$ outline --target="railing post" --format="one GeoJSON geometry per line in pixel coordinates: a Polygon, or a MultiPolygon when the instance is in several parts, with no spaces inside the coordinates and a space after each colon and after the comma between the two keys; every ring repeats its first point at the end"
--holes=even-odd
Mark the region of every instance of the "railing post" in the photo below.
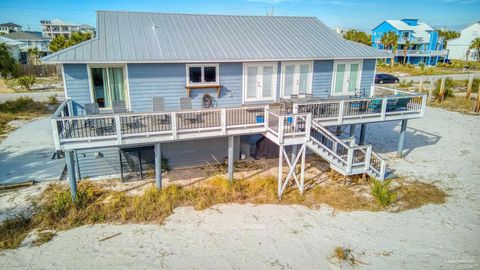
{"type": "Polygon", "coordinates": [[[353,153],[354,149],[353,148],[349,148],[348,150],[347,157],[347,173],[351,173],[352,169],[353,161],[353,153]]]}
{"type": "Polygon", "coordinates": [[[115,115],[115,122],[116,132],[117,140],[117,144],[121,145],[122,143],[122,134],[121,127],[122,127],[120,115],[115,115]]]}
{"type": "Polygon", "coordinates": [[[68,97],[67,106],[68,110],[68,114],[69,116],[73,116],[74,115],[73,110],[73,103],[71,99],[69,98],[68,97]]]}
{"type": "Polygon", "coordinates": [[[381,161],[381,165],[380,174],[381,180],[383,180],[385,176],[386,170],[386,162],[384,160],[380,159],[381,161]]]}
{"type": "Polygon", "coordinates": [[[265,129],[268,129],[269,118],[268,107],[267,105],[264,110],[264,125],[265,129]]]}
{"type": "Polygon", "coordinates": [[[226,115],[226,109],[222,108],[224,109],[221,109],[221,120],[222,134],[225,135],[226,133],[227,122],[226,115]]]}
{"type": "Polygon", "coordinates": [[[298,105],[299,104],[295,103],[293,105],[292,111],[293,109],[293,114],[297,114],[298,112],[298,105]]]}
{"type": "Polygon", "coordinates": [[[171,123],[172,127],[171,125],[172,131],[172,137],[174,140],[177,139],[177,125],[176,112],[172,112],[171,115],[171,123]]]}
{"type": "Polygon", "coordinates": [[[308,115],[307,113],[305,127],[306,137],[306,141],[310,141],[311,131],[312,119],[312,115],[310,112],[308,115]]]}
{"type": "Polygon", "coordinates": [[[55,119],[51,119],[51,124],[52,128],[53,136],[54,145],[56,150],[60,150],[60,144],[59,133],[57,124],[57,120],[55,119]]]}
{"type": "Polygon", "coordinates": [[[279,143],[282,144],[283,144],[284,136],[284,116],[279,116],[278,119],[279,119],[278,128],[278,135],[279,143]]]}
{"type": "Polygon", "coordinates": [[[343,118],[345,105],[345,101],[343,99],[341,102],[340,100],[339,107],[338,123],[340,126],[343,122],[343,118]]]}
{"type": "Polygon", "coordinates": [[[373,84],[371,84],[370,97],[371,98],[375,96],[375,85],[373,84]]]}
{"type": "Polygon", "coordinates": [[[427,98],[427,96],[425,95],[422,96],[421,111],[421,116],[424,116],[426,108],[427,98]]]}
{"type": "Polygon", "coordinates": [[[387,108],[388,98],[383,98],[382,102],[381,115],[381,119],[382,121],[385,120],[387,108]]]}
{"type": "Polygon", "coordinates": [[[368,146],[366,149],[365,156],[365,170],[369,170],[370,166],[372,150],[372,146],[368,146]]]}

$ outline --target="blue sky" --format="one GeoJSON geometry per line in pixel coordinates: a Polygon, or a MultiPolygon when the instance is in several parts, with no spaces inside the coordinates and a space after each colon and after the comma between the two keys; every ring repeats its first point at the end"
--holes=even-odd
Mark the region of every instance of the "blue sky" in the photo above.
{"type": "Polygon", "coordinates": [[[369,30],[385,19],[418,18],[434,27],[444,27],[457,30],[476,21],[480,21],[480,0],[405,0],[389,1],[359,0],[335,0],[331,1],[317,0],[249,0],[238,1],[218,0],[202,0],[198,1],[174,0],[167,1],[139,0],[132,1],[120,0],[79,0],[75,1],[61,0],[32,1],[28,0],[0,0],[0,22],[12,21],[23,26],[25,30],[40,31],[40,20],[57,18],[79,24],[85,23],[95,26],[95,10],[153,11],[158,12],[251,15],[264,15],[273,7],[274,15],[297,16],[313,16],[317,17],[331,27],[354,28],[362,30],[369,30]]]}

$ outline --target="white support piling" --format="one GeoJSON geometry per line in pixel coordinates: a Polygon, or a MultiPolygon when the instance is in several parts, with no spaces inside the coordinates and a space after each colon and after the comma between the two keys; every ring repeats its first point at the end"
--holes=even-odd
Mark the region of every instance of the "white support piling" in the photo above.
{"type": "Polygon", "coordinates": [[[228,139],[228,178],[229,182],[231,182],[233,181],[234,171],[234,136],[229,136],[228,139]]]}
{"type": "Polygon", "coordinates": [[[161,176],[162,171],[161,164],[161,145],[160,143],[156,143],[154,146],[155,162],[155,178],[156,188],[160,190],[162,189],[162,174],[161,176]]]}
{"type": "Polygon", "coordinates": [[[280,144],[279,147],[279,154],[278,173],[278,182],[277,189],[278,187],[278,192],[277,194],[279,199],[281,199],[282,192],[282,188],[283,170],[283,152],[284,148],[283,144],[280,144]]]}
{"type": "Polygon", "coordinates": [[[73,201],[77,200],[76,199],[77,191],[77,186],[75,170],[74,151],[67,151],[65,154],[65,159],[67,168],[67,172],[70,188],[71,196],[73,201]]]}

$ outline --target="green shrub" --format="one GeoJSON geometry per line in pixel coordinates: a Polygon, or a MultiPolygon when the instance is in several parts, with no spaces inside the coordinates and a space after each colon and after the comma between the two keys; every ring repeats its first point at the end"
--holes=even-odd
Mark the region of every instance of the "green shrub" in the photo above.
{"type": "Polygon", "coordinates": [[[27,76],[23,76],[17,79],[17,83],[22,87],[28,89],[26,90],[30,90],[31,86],[35,83],[36,77],[32,75],[25,75],[27,76]]]}
{"type": "Polygon", "coordinates": [[[53,95],[48,97],[48,104],[53,105],[58,104],[58,102],[57,95],[55,94],[53,95]]]}
{"type": "Polygon", "coordinates": [[[425,67],[425,63],[423,62],[419,62],[418,65],[422,71],[423,71],[425,67]]]}
{"type": "MultiPolygon", "coordinates": [[[[444,99],[449,98],[454,96],[453,93],[453,89],[455,85],[455,84],[452,78],[448,77],[447,77],[445,81],[444,95],[444,99]]],[[[437,99],[440,92],[441,83],[442,79],[438,79],[435,83],[434,96],[437,99]]]]}
{"type": "Polygon", "coordinates": [[[408,81],[404,80],[402,80],[401,82],[400,80],[399,86],[402,88],[407,88],[412,86],[413,84],[413,80],[408,81]]]}
{"type": "Polygon", "coordinates": [[[45,105],[39,102],[35,102],[32,98],[28,97],[21,97],[16,100],[10,100],[3,103],[0,103],[0,112],[5,113],[44,113],[48,110],[47,109],[45,105]]]}
{"type": "Polygon", "coordinates": [[[385,207],[391,204],[396,198],[396,193],[392,191],[391,190],[391,179],[389,180],[381,181],[376,179],[372,179],[372,182],[370,183],[371,189],[371,193],[382,207],[385,207]]]}

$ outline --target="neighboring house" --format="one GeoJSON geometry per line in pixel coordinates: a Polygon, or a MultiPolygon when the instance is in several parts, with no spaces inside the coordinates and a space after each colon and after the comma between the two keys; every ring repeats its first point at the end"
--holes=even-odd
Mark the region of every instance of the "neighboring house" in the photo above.
{"type": "Polygon", "coordinates": [[[21,56],[20,47],[23,43],[7,38],[3,36],[0,36],[0,44],[6,44],[12,57],[17,61],[20,61],[21,56]]]}
{"type": "MultiPolygon", "coordinates": [[[[157,186],[161,186],[161,158],[166,158],[171,168],[222,163],[227,157],[229,180],[233,177],[233,160],[254,150],[258,137],[267,138],[279,147],[280,158],[287,157],[283,152],[287,146],[296,145],[291,163],[305,164],[303,156],[307,148],[332,164],[332,168],[345,175],[364,173],[383,179],[385,172],[385,162],[371,151],[371,146],[364,145],[366,123],[403,120],[401,137],[405,135],[406,119],[422,117],[425,106],[425,96],[374,86],[376,59],[390,57],[387,53],[361,44],[345,40],[316,18],[304,17],[193,15],[129,12],[98,11],[97,16],[98,37],[41,58],[45,64],[60,64],[63,71],[66,99],[52,117],[53,135],[56,149],[65,152],[68,173],[73,194],[76,186],[75,179],[117,177],[123,180],[132,177],[142,178],[152,171],[156,178],[157,186]],[[328,131],[327,127],[350,126],[352,134],[356,124],[361,124],[359,147],[352,140],[344,141],[328,131]]],[[[298,178],[303,188],[303,168],[298,178]]],[[[284,181],[281,173],[278,180],[284,181]]]]}
{"type": "Polygon", "coordinates": [[[0,34],[7,34],[13,32],[18,32],[22,31],[22,26],[16,24],[11,22],[7,23],[0,24],[0,34]]]}
{"type": "Polygon", "coordinates": [[[404,48],[406,40],[410,42],[410,46],[407,50],[407,63],[416,64],[422,62],[428,65],[435,65],[440,60],[447,58],[449,52],[443,48],[443,40],[439,37],[438,32],[424,22],[418,22],[418,19],[402,19],[400,20],[385,20],[372,30],[372,47],[379,49],[385,49],[381,42],[381,39],[384,34],[391,31],[398,35],[398,45],[395,57],[395,62],[399,62],[403,63],[404,59],[404,48]]]}
{"type": "MultiPolygon", "coordinates": [[[[462,60],[466,60],[466,54],[470,47],[472,41],[477,38],[480,38],[480,22],[477,22],[462,30],[459,38],[449,40],[447,43],[447,48],[449,51],[449,58],[454,59],[462,60]]],[[[476,50],[470,50],[469,57],[468,55],[469,60],[479,61],[480,57],[476,50]]]]}
{"type": "Polygon", "coordinates": [[[41,55],[46,55],[49,51],[49,39],[29,32],[12,32],[3,36],[16,41],[23,43],[20,46],[21,55],[20,60],[21,63],[27,63],[28,59],[28,49],[32,48],[37,48],[41,55]]]}
{"type": "Polygon", "coordinates": [[[57,19],[51,20],[44,20],[40,21],[42,29],[42,36],[52,39],[57,36],[61,36],[70,37],[73,32],[81,32],[90,33],[95,37],[95,28],[89,25],[85,24],[78,25],[57,19]]]}

